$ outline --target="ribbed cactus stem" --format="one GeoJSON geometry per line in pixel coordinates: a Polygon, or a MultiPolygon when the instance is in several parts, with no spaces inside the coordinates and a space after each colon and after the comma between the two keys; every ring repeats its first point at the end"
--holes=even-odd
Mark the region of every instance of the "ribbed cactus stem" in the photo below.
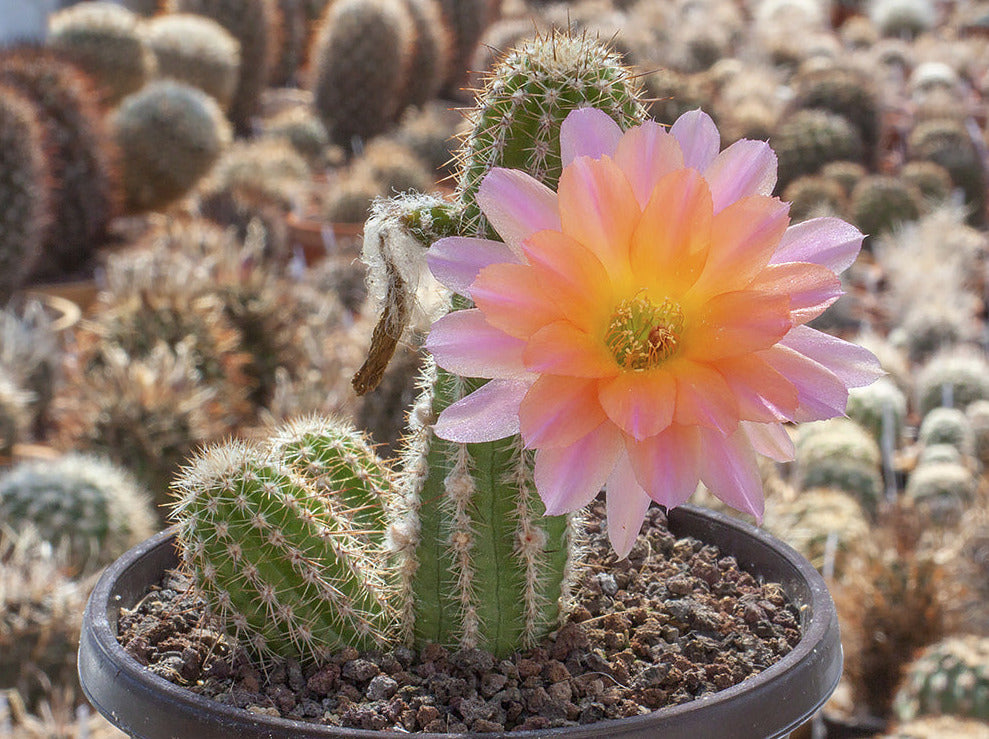
{"type": "MultiPolygon", "coordinates": [[[[372,648],[388,644],[395,632],[392,579],[382,547],[354,528],[356,513],[346,495],[331,495],[308,478],[280,460],[244,443],[232,442],[204,453],[175,485],[183,560],[216,617],[260,658],[276,655],[307,659],[322,656],[345,646],[372,648]]],[[[341,467],[332,462],[325,467],[341,467]]]]}

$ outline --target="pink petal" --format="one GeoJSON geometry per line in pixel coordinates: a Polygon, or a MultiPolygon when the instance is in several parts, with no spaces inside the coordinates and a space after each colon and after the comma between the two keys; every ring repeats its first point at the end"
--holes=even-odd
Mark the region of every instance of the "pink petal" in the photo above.
{"type": "Polygon", "coordinates": [[[793,442],[782,423],[757,423],[749,421],[742,421],[740,425],[755,451],[778,462],[788,462],[794,459],[795,450],[793,442]]]}
{"type": "Polygon", "coordinates": [[[674,421],[679,424],[689,426],[703,426],[726,433],[732,432],[737,426],[739,419],[739,406],[727,383],[721,374],[707,365],[682,360],[682,371],[678,366],[677,379],[677,397],[674,421]]]}
{"type": "Polygon", "coordinates": [[[509,247],[502,243],[485,239],[462,237],[448,237],[436,241],[427,251],[427,263],[434,277],[442,284],[459,294],[467,296],[469,288],[482,268],[493,264],[506,262],[519,264],[521,260],[509,247]]]}
{"type": "Polygon", "coordinates": [[[615,162],[624,173],[632,188],[640,207],[644,208],[649,201],[654,188],[664,177],[672,172],[683,168],[683,155],[678,141],[665,128],[653,121],[648,121],[627,131],[618,143],[614,156],[615,162]]]}
{"type": "Polygon", "coordinates": [[[779,295],[788,295],[790,303],[790,316],[795,324],[805,323],[821,314],[843,294],[840,280],[836,274],[826,267],[814,264],[798,262],[768,265],[749,287],[754,290],[762,290],[779,295]]]}
{"type": "Polygon", "coordinates": [[[754,452],[746,434],[740,429],[727,436],[701,428],[701,442],[705,452],[701,459],[700,478],[712,493],[721,500],[736,509],[751,514],[760,522],[764,511],[764,495],[761,477],[754,452]]]}
{"type": "Polygon", "coordinates": [[[533,334],[523,352],[522,359],[527,370],[542,374],[564,375],[574,377],[611,377],[618,373],[619,369],[613,357],[600,339],[591,336],[566,319],[549,324],[533,334]]]}
{"type": "Polygon", "coordinates": [[[743,139],[734,143],[718,155],[703,174],[710,187],[716,213],[735,202],[750,195],[771,195],[777,179],[777,156],[766,142],[743,139]]]}
{"type": "Polygon", "coordinates": [[[779,343],[812,359],[833,373],[849,387],[865,387],[885,374],[881,367],[877,358],[868,350],[862,347],[806,326],[798,326],[791,330],[779,343]]]}
{"type": "Polygon", "coordinates": [[[782,238],[778,247],[769,264],[779,264],[789,262],[807,262],[824,266],[836,273],[842,272],[854,262],[860,250],[864,236],[857,228],[839,218],[831,217],[823,217],[809,220],[789,227],[782,238]]]}
{"type": "Polygon", "coordinates": [[[477,202],[490,223],[507,244],[519,253],[522,241],[540,230],[560,230],[560,223],[557,196],[550,188],[521,171],[495,167],[484,177],[477,194],[477,202]]]}
{"type": "Polygon", "coordinates": [[[462,443],[473,443],[491,441],[508,437],[519,433],[519,407],[529,386],[526,381],[496,379],[487,383],[477,390],[451,405],[441,413],[434,427],[434,433],[440,438],[462,443]]]}
{"type": "Polygon", "coordinates": [[[564,447],[539,449],[535,456],[534,478],[537,490],[546,508],[546,515],[559,515],[577,510],[588,504],[602,488],[610,475],[623,449],[621,435],[610,423],[604,422],[596,429],[574,443],[564,447]]]}
{"type": "Polygon", "coordinates": [[[652,501],[638,483],[628,458],[622,454],[607,482],[606,507],[608,536],[618,557],[624,559],[631,550],[642,526],[646,512],[652,501]]]}
{"type": "Polygon", "coordinates": [[[640,441],[627,441],[626,445],[629,457],[638,482],[653,500],[669,509],[682,504],[692,495],[698,484],[700,464],[700,459],[704,452],[700,444],[700,435],[697,428],[673,425],[659,435],[640,441]]]}
{"type": "Polygon", "coordinates": [[[426,342],[426,347],[433,355],[440,367],[465,377],[519,379],[532,381],[536,378],[524,368],[522,357],[525,342],[509,335],[491,326],[478,308],[449,313],[432,324],[426,342]]]}
{"type": "Polygon", "coordinates": [[[748,354],[742,356],[719,360],[717,364],[739,406],[739,417],[746,420],[767,423],[790,419],[799,404],[798,392],[792,383],[757,354],[748,354]]]}
{"type": "Polygon", "coordinates": [[[600,425],[607,418],[597,399],[596,381],[577,378],[542,375],[529,389],[518,411],[521,433],[526,445],[531,448],[560,447],[575,443],[600,425]]]}
{"type": "Polygon", "coordinates": [[[677,140],[683,153],[684,166],[696,169],[700,172],[705,172],[718,154],[720,149],[720,134],[711,117],[699,109],[682,114],[669,130],[677,140]]]}
{"type": "Polygon", "coordinates": [[[791,421],[802,422],[825,419],[844,415],[848,394],[848,389],[844,382],[828,369],[803,354],[780,343],[768,350],[759,353],[760,357],[766,360],[768,364],[787,378],[797,390],[799,405],[790,417],[791,421]]]}
{"type": "Polygon", "coordinates": [[[562,163],[564,167],[568,165],[577,157],[584,156],[596,159],[605,155],[612,156],[623,132],[617,123],[603,111],[595,108],[587,107],[570,112],[561,127],[560,136],[562,163]]]}
{"type": "Polygon", "coordinates": [[[647,373],[623,372],[612,379],[600,384],[598,394],[601,405],[612,421],[625,433],[636,439],[642,439],[660,433],[672,422],[676,399],[676,379],[668,372],[656,371],[647,373]]]}

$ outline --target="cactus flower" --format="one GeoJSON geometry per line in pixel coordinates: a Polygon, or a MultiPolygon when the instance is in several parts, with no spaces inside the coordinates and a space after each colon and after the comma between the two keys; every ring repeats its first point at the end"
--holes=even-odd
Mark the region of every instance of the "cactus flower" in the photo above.
{"type": "Polygon", "coordinates": [[[684,114],[668,129],[650,121],[624,132],[602,111],[586,108],[571,113],[560,130],[564,169],[556,192],[518,170],[494,169],[485,178],[476,197],[486,218],[504,241],[457,237],[438,240],[427,254],[431,271],[448,288],[471,299],[476,307],[450,313],[433,324],[427,345],[440,367],[462,376],[490,380],[439,414],[434,432],[442,438],[464,443],[490,441],[518,433],[535,454],[535,482],[549,515],[583,508],[605,486],[609,537],[620,557],[629,553],[651,500],[671,509],[687,500],[700,481],[727,504],[761,519],[764,498],[755,453],[789,461],[794,449],[783,424],[842,416],[850,387],[867,385],[881,374],[876,359],[864,349],[806,326],[842,294],[838,274],[852,263],[861,248],[862,233],[837,218],[821,218],[790,226],[787,204],[770,195],[776,182],[776,156],[766,142],[742,140],[721,151],[718,128],[701,110],[684,114]]]}

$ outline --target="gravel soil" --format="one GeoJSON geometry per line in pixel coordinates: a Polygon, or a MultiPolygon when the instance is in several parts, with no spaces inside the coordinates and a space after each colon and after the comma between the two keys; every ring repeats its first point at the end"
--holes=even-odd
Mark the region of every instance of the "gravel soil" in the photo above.
{"type": "Polygon", "coordinates": [[[549,728],[631,716],[682,703],[731,686],[767,668],[791,650],[800,638],[798,614],[777,584],[758,582],[715,548],[691,538],[677,539],[667,530],[664,512],[651,508],[638,541],[627,560],[616,561],[599,520],[600,510],[591,510],[589,562],[576,607],[561,628],[541,646],[501,660],[480,649],[450,650],[432,644],[418,651],[402,647],[383,654],[344,649],[324,663],[308,666],[286,661],[259,671],[242,651],[210,626],[184,575],[169,573],[130,611],[121,612],[118,639],[133,657],[166,679],[219,702],[263,714],[355,728],[409,732],[486,732],[549,728]]]}

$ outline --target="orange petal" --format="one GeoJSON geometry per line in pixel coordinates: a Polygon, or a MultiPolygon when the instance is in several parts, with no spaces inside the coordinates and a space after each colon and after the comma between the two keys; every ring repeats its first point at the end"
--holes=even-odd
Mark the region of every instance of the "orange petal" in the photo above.
{"type": "Polygon", "coordinates": [[[674,136],[659,124],[653,121],[648,121],[627,131],[618,142],[614,155],[615,162],[625,174],[631,185],[641,207],[645,208],[657,183],[670,172],[683,168],[683,155],[679,143],[674,136]]]}
{"type": "Polygon", "coordinates": [[[597,398],[597,381],[588,379],[542,375],[530,388],[523,400],[519,411],[520,431],[527,446],[531,448],[561,447],[574,443],[595,429],[607,418],[597,398]]]}
{"type": "Polygon", "coordinates": [[[535,274],[543,292],[558,305],[569,321],[588,332],[603,331],[607,324],[609,306],[613,303],[611,283],[606,270],[597,257],[574,239],[558,231],[542,231],[529,238],[523,246],[523,251],[535,274]]]}
{"type": "Polygon", "coordinates": [[[709,295],[740,289],[746,286],[765,268],[777,247],[789,223],[788,213],[789,205],[777,199],[759,195],[753,195],[737,201],[714,216],[711,228],[711,248],[703,271],[694,288],[694,294],[709,295]]]}
{"type": "Polygon", "coordinates": [[[723,433],[730,433],[737,427],[739,420],[739,405],[727,382],[719,372],[704,364],[680,360],[677,369],[677,391],[674,421],[678,424],[686,426],[701,426],[717,430],[723,433]]]}
{"type": "Polygon", "coordinates": [[[790,419],[796,410],[799,403],[799,396],[796,388],[790,380],[759,356],[750,355],[721,360],[717,364],[718,370],[727,382],[739,405],[739,414],[742,419],[764,423],[790,419]]]}
{"type": "Polygon", "coordinates": [[[638,440],[656,435],[668,427],[673,418],[676,399],[676,382],[672,374],[659,370],[642,372],[623,372],[600,385],[598,395],[601,404],[610,419],[625,433],[638,440]]]}
{"type": "Polygon", "coordinates": [[[522,354],[522,362],[529,371],[537,373],[576,377],[612,377],[620,371],[615,360],[602,341],[593,337],[567,321],[558,321],[542,328],[530,338],[522,354]]]}
{"type": "Polygon", "coordinates": [[[730,356],[737,356],[768,348],[780,340],[792,327],[789,298],[785,296],[769,295],[759,292],[744,290],[718,295],[709,300],[695,313],[690,316],[683,342],[685,357],[699,361],[708,361],[730,356]]]}
{"type": "Polygon", "coordinates": [[[610,158],[592,159],[580,157],[564,170],[558,185],[558,197],[563,232],[582,244],[595,254],[615,281],[628,277],[628,252],[630,239],[640,216],[640,209],[630,185],[622,172],[610,158]]]}
{"type": "Polygon", "coordinates": [[[511,336],[526,339],[547,324],[560,320],[564,317],[554,300],[543,291],[533,270],[526,265],[501,263],[488,266],[481,270],[470,289],[473,300],[483,313],[489,324],[511,336]]]}
{"type": "Polygon", "coordinates": [[[630,256],[633,274],[640,283],[645,279],[661,281],[651,287],[662,294],[680,294],[697,279],[705,262],[710,241],[713,206],[707,184],[694,169],[680,169],[666,176],[656,185],[633,236],[630,256]]]}
{"type": "Polygon", "coordinates": [[[790,300],[791,317],[794,323],[804,323],[817,317],[843,294],[840,278],[828,268],[816,264],[796,262],[767,266],[750,285],[750,289],[780,295],[787,295],[790,300]]]}

